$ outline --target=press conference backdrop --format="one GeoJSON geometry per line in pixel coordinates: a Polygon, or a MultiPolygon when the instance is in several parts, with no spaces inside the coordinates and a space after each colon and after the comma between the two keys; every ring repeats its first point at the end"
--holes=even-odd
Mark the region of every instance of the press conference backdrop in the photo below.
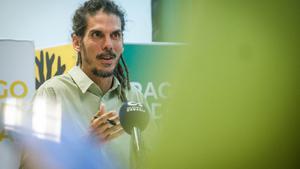
{"type": "MultiPolygon", "coordinates": [[[[160,112],[159,110],[161,106],[160,102],[168,97],[168,90],[171,85],[167,78],[165,74],[165,67],[170,66],[165,64],[168,59],[167,57],[164,57],[164,51],[174,48],[175,44],[167,43],[151,43],[147,44],[125,44],[124,57],[128,66],[129,70],[131,84],[138,88],[142,92],[149,103],[150,108],[154,115],[157,120],[160,116],[160,112]]],[[[76,59],[77,55],[70,44],[68,45],[59,46],[35,51],[36,59],[36,89],[46,80],[56,75],[65,73],[73,67],[76,63],[76,59]]]]}

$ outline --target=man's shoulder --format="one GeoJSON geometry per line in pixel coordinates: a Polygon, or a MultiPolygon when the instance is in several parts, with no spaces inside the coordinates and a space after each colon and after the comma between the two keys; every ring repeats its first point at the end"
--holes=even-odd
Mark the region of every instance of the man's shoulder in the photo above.
{"type": "Polygon", "coordinates": [[[68,83],[72,82],[72,78],[67,74],[65,74],[61,75],[55,76],[48,80],[44,82],[41,86],[41,88],[46,87],[59,87],[64,84],[67,83],[68,83]]]}
{"type": "Polygon", "coordinates": [[[38,92],[51,89],[52,90],[58,92],[66,89],[71,87],[72,86],[76,86],[76,85],[71,77],[67,72],[66,74],[55,76],[50,79],[46,81],[39,87],[38,92]]]}

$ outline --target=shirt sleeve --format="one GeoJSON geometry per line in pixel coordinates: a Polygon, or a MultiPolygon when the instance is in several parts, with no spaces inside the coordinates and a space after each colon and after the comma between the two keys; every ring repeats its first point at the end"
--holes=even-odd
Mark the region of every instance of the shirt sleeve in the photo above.
{"type": "Polygon", "coordinates": [[[44,86],[46,87],[42,86],[44,87],[40,87],[37,91],[34,96],[34,99],[39,98],[44,98],[49,99],[55,101],[57,100],[57,96],[55,91],[53,87],[48,87],[44,86]]]}

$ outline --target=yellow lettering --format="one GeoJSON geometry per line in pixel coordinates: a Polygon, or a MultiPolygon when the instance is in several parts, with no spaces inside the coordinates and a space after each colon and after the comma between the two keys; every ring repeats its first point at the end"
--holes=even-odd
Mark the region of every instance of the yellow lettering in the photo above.
{"type": "Polygon", "coordinates": [[[5,89],[5,87],[7,84],[7,82],[2,80],[0,80],[0,83],[3,87],[3,93],[1,93],[0,98],[1,99],[3,99],[7,97],[7,89],[5,89]]]}
{"type": "Polygon", "coordinates": [[[18,98],[23,98],[27,95],[28,91],[28,89],[25,83],[21,81],[15,81],[15,83],[14,81],[10,87],[10,92],[13,97],[18,98]],[[18,85],[22,86],[23,90],[23,94],[22,92],[20,95],[17,95],[15,92],[15,86],[16,86],[18,85]]]}

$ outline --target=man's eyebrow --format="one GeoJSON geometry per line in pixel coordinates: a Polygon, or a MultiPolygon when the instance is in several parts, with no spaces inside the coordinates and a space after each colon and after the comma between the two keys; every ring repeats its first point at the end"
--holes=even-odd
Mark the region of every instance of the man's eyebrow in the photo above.
{"type": "Polygon", "coordinates": [[[104,33],[100,30],[94,29],[89,31],[92,33],[97,32],[102,33],[104,33]]]}
{"type": "Polygon", "coordinates": [[[113,33],[122,33],[121,29],[119,29],[112,32],[113,33]]]}

